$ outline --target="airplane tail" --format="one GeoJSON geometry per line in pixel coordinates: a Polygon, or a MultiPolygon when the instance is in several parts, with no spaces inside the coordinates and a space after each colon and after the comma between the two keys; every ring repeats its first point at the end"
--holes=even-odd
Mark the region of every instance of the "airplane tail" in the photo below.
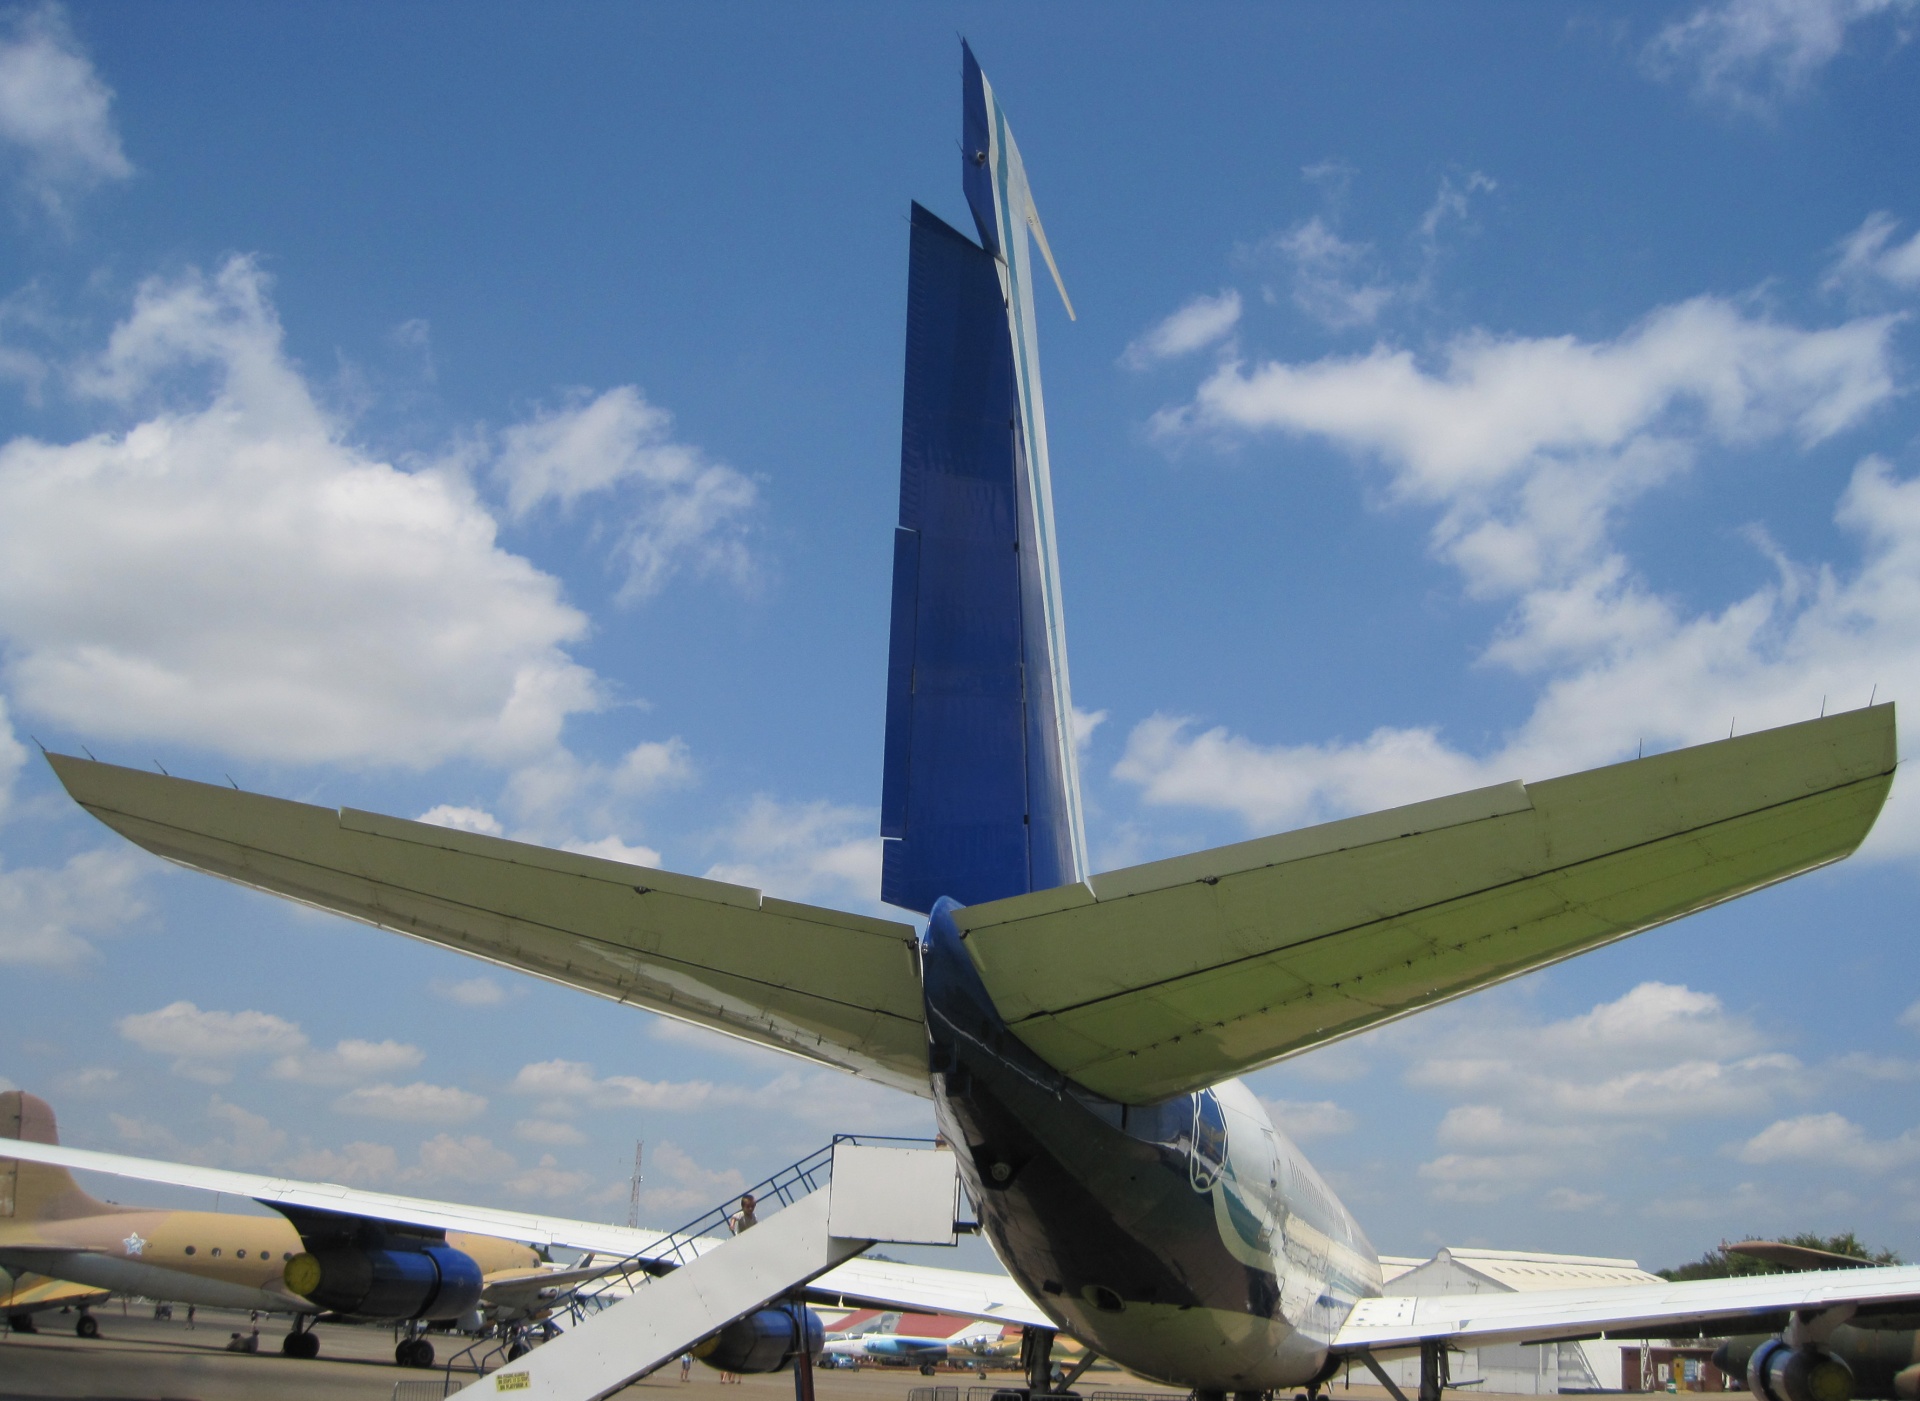
{"type": "MultiPolygon", "coordinates": [[[[111,1213],[115,1208],[84,1193],[67,1169],[0,1157],[0,1220],[45,1221],[111,1213]]],[[[0,1141],[8,1138],[53,1145],[59,1142],[53,1109],[45,1100],[23,1091],[15,1090],[0,1093],[0,1141]]]]}
{"type": "Polygon", "coordinates": [[[971,51],[963,48],[964,120],[963,185],[982,241],[978,244],[916,204],[912,216],[899,527],[896,531],[882,813],[884,901],[926,913],[940,896],[971,904],[1078,882],[1087,876],[1032,296],[1029,234],[1046,248],[1017,147],[971,51]]]}

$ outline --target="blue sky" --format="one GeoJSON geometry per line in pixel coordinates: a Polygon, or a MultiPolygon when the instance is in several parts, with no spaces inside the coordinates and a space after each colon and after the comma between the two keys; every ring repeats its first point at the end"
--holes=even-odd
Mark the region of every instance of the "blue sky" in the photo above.
{"type": "MultiPolygon", "coordinates": [[[[303,799],[420,816],[751,883],[793,898],[874,910],[887,587],[896,483],[908,200],[960,221],[957,33],[969,36],[1011,117],[1079,319],[1040,312],[1065,592],[1095,866],[1102,869],[1508,778],[1534,779],[1920,688],[1920,462],[1912,391],[1920,231],[1913,0],[1718,0],[1698,6],[1264,7],[297,7],[89,5],[9,11],[0,31],[0,819],[0,1077],[53,1099],[70,1142],[619,1220],[635,1138],[649,1144],[645,1215],[665,1225],[843,1131],[923,1131],[921,1102],[168,868],[108,836],[59,794],[31,741],[303,799]]],[[[1901,787],[1858,860],[1253,1077],[1387,1253],[1464,1243],[1680,1260],[1745,1233],[1848,1230],[1920,1257],[1920,988],[1911,949],[1920,813],[1901,787]]]]}

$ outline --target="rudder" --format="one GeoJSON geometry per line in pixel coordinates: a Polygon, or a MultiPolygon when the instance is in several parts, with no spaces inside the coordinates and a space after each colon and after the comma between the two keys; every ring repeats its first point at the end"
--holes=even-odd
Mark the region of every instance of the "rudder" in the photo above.
{"type": "MultiPolygon", "coordinates": [[[[111,1213],[117,1209],[84,1193],[68,1170],[60,1167],[0,1157],[0,1218],[24,1221],[56,1220],[111,1213]]],[[[0,1138],[55,1145],[59,1142],[54,1111],[48,1102],[27,1092],[16,1090],[0,1093],[0,1138]]]]}

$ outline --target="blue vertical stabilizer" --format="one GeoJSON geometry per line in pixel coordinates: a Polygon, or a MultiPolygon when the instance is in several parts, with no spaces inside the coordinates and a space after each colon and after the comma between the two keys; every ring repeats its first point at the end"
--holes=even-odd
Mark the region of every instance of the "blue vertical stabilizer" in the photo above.
{"type": "Polygon", "coordinates": [[[970,904],[1082,880],[1085,866],[1060,607],[1031,295],[1026,284],[1028,231],[1039,233],[1018,152],[970,51],[963,56],[966,87],[964,184],[985,248],[915,204],[912,219],[899,528],[896,534],[882,821],[885,850],[882,896],[890,904],[925,912],[942,895],[970,904]]]}

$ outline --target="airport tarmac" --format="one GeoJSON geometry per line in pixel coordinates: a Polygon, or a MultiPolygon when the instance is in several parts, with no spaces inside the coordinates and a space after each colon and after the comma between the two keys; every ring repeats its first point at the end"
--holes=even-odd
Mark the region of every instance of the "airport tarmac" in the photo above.
{"type": "MultiPolygon", "coordinates": [[[[96,1313],[102,1336],[86,1341],[72,1333],[72,1315],[42,1314],[36,1335],[0,1333],[0,1401],[265,1401],[396,1401],[396,1382],[433,1382],[442,1373],[398,1368],[392,1362],[393,1332],[375,1327],[321,1326],[322,1357],[310,1361],[285,1358],[278,1352],[285,1321],[263,1319],[259,1354],[235,1354],[223,1350],[233,1331],[251,1332],[247,1314],[203,1309],[189,1331],[182,1306],[171,1321],[152,1319],[149,1312],[130,1308],[125,1316],[114,1303],[96,1313]]],[[[816,1371],[816,1401],[905,1401],[915,1385],[958,1386],[958,1401],[967,1401],[967,1387],[983,1383],[969,1372],[943,1372],[929,1379],[902,1368],[816,1371]]],[[[749,1376],[722,1391],[718,1372],[696,1364],[689,1383],[680,1383],[678,1366],[670,1366],[620,1395],[666,1401],[653,1393],[672,1390],[693,1401],[790,1401],[794,1383],[789,1373],[749,1376]]],[[[1186,1394],[1114,1372],[1098,1371],[1082,1379],[1075,1390],[1090,1401],[1103,1391],[1171,1400],[1186,1394]]],[[[1388,1401],[1377,1386],[1344,1388],[1336,1381],[1329,1401],[1388,1401]]],[[[461,1340],[435,1337],[443,1362],[461,1340]]],[[[997,1372],[988,1380],[1014,1382],[1012,1373],[997,1372]]],[[[399,1401],[415,1401],[407,1393],[427,1389],[411,1387],[398,1393],[399,1401]]]]}

